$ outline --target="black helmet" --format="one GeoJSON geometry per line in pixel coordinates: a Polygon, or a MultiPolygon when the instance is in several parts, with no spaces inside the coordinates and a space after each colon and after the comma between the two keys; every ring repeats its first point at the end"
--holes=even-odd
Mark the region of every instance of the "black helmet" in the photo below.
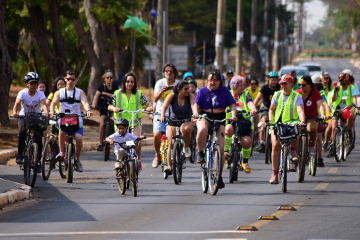
{"type": "Polygon", "coordinates": [[[227,76],[231,74],[232,75],[234,75],[232,70],[228,70],[227,72],[227,76]]]}
{"type": "Polygon", "coordinates": [[[250,82],[252,79],[251,75],[246,75],[246,82],[250,82]]]}
{"type": "Polygon", "coordinates": [[[191,83],[195,85],[197,88],[197,82],[193,79],[192,79],[188,81],[189,85],[191,83]]]}
{"type": "Polygon", "coordinates": [[[115,125],[125,125],[127,129],[129,125],[129,121],[125,118],[119,117],[121,118],[116,119],[115,121],[115,125]]]}

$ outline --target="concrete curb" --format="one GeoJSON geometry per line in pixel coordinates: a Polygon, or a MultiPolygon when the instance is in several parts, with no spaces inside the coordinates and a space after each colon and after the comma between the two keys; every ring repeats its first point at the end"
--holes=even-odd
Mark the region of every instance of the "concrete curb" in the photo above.
{"type": "Polygon", "coordinates": [[[11,148],[13,149],[9,149],[0,151],[0,164],[5,164],[7,159],[14,157],[18,156],[17,155],[18,149],[16,148],[11,148]]]}
{"type": "Polygon", "coordinates": [[[6,183],[6,182],[18,184],[19,185],[19,189],[10,189],[10,190],[3,193],[0,193],[0,205],[4,205],[13,203],[16,201],[21,201],[25,199],[28,199],[32,197],[32,190],[30,186],[24,185],[10,181],[3,179],[0,178],[0,180],[6,183]]]}

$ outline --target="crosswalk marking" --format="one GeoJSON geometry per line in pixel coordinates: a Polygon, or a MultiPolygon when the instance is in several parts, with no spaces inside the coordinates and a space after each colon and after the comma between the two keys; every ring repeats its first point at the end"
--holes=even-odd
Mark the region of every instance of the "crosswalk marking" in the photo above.
{"type": "Polygon", "coordinates": [[[314,189],[326,189],[326,187],[330,184],[328,183],[321,183],[314,189]]]}
{"type": "Polygon", "coordinates": [[[331,169],[327,172],[330,173],[337,173],[337,172],[339,168],[337,167],[333,168],[329,168],[331,169]]]}

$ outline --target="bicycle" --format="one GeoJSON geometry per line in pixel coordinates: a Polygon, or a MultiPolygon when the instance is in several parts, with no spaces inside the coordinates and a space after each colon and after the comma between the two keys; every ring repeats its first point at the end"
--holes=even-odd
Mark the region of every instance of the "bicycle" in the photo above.
{"type": "MultiPolygon", "coordinates": [[[[271,139],[271,134],[269,122],[267,119],[265,122],[264,131],[263,135],[265,139],[265,164],[271,163],[271,154],[272,150],[271,139]]],[[[266,109],[261,109],[257,112],[259,113],[263,112],[267,112],[270,110],[266,109]]],[[[261,127],[260,125],[259,128],[261,127]]]]}
{"type": "Polygon", "coordinates": [[[196,153],[197,155],[196,146],[197,146],[196,139],[197,133],[196,120],[197,119],[193,120],[194,124],[192,133],[191,134],[191,138],[190,143],[189,145],[191,150],[191,154],[190,163],[194,163],[196,159],[196,153]]]}
{"type": "Polygon", "coordinates": [[[20,115],[16,117],[10,114],[10,118],[25,119],[25,122],[27,131],[27,135],[25,141],[25,147],[23,153],[24,159],[23,164],[20,165],[20,170],[24,170],[24,183],[29,186],[34,187],[36,181],[40,159],[39,147],[37,142],[35,140],[35,131],[39,129],[46,130],[48,123],[48,118],[40,113],[27,113],[24,115],[20,115]]]}
{"type": "Polygon", "coordinates": [[[126,152],[126,154],[124,158],[120,163],[120,169],[116,169],[116,176],[118,188],[120,193],[123,195],[129,187],[131,184],[131,186],[134,198],[135,197],[137,196],[138,178],[137,172],[138,172],[136,165],[137,159],[135,148],[135,142],[141,140],[139,138],[134,141],[129,141],[121,143],[115,141],[114,144],[117,144],[124,148],[126,152]]]}
{"type": "Polygon", "coordinates": [[[62,178],[64,175],[65,170],[66,172],[66,177],[67,183],[72,183],[73,181],[73,172],[75,169],[76,154],[75,153],[75,146],[73,142],[74,136],[74,132],[78,131],[80,126],[79,121],[79,116],[84,117],[88,115],[84,113],[78,114],[73,114],[55,113],[54,115],[56,120],[61,118],[61,124],[60,126],[61,130],[65,132],[69,142],[65,142],[65,147],[66,153],[65,151],[64,161],[60,164],[60,175],[62,171],[62,178]]]}
{"type": "Polygon", "coordinates": [[[107,110],[107,115],[105,119],[104,118],[103,133],[104,152],[104,161],[107,161],[110,157],[110,145],[109,143],[105,141],[106,137],[107,137],[114,133],[114,125],[113,120],[111,117],[111,112],[106,109],[108,108],[104,107],[98,107],[98,106],[94,109],[101,110],[107,110]]]}
{"type": "Polygon", "coordinates": [[[209,119],[206,114],[204,114],[199,116],[198,120],[204,118],[210,122],[210,126],[206,144],[205,149],[205,163],[202,163],[200,168],[202,171],[202,177],[201,175],[202,183],[202,189],[203,193],[207,193],[208,189],[211,195],[216,195],[218,189],[218,185],[221,178],[222,168],[222,152],[219,145],[215,142],[219,139],[216,137],[216,133],[219,128],[219,123],[231,120],[230,118],[226,118],[222,120],[209,119]]]}
{"type": "Polygon", "coordinates": [[[281,146],[281,150],[279,168],[279,178],[282,182],[282,191],[285,192],[287,191],[287,173],[290,172],[290,143],[298,139],[298,133],[299,135],[297,124],[291,123],[289,124],[278,123],[274,124],[268,124],[269,126],[273,126],[275,133],[276,138],[280,140],[281,146]]]}

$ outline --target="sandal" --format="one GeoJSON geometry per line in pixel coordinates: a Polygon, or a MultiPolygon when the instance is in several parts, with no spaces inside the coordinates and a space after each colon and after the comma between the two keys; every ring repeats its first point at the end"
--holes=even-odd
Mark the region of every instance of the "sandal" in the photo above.
{"type": "Polygon", "coordinates": [[[104,147],[101,143],[99,146],[98,144],[97,151],[103,151],[104,149],[104,147]]]}

